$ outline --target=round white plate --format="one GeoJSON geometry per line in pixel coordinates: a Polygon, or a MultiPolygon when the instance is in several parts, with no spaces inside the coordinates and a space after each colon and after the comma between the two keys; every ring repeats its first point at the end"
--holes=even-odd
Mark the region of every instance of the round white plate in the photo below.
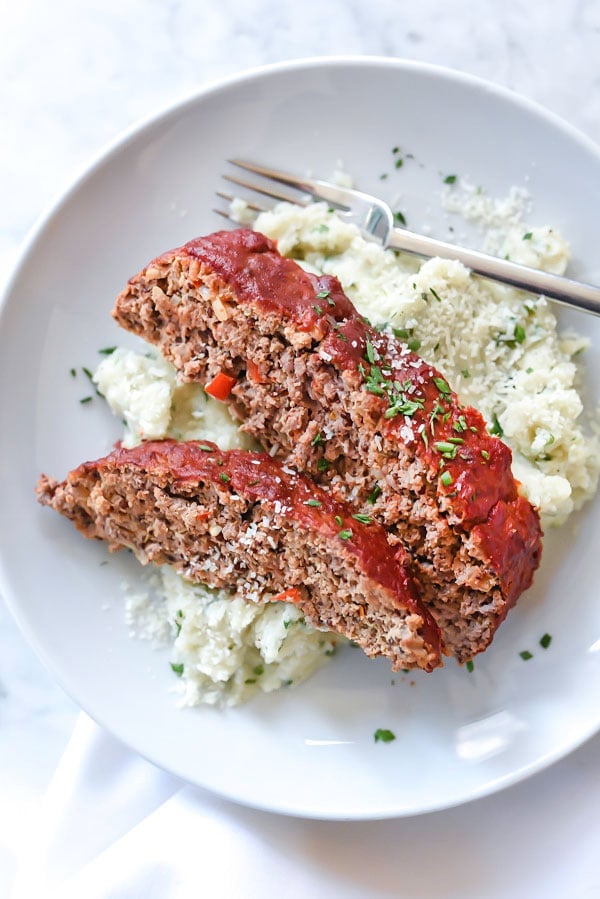
{"type": "MultiPolygon", "coordinates": [[[[472,674],[452,663],[432,675],[397,676],[350,648],[300,688],[262,697],[239,710],[177,710],[167,655],[129,638],[123,615],[120,581],[139,582],[141,570],[130,557],[106,556],[102,546],[81,539],[69,523],[35,504],[33,488],[40,471],[60,477],[82,460],[103,454],[119,434],[118,424],[98,398],[83,406],[79,401],[91,392],[80,366],[95,367],[100,347],[130,342],[108,316],[117,292],[153,255],[223,225],[211,210],[225,158],[237,155],[301,173],[308,169],[327,178],[341,159],[363,189],[400,201],[411,227],[446,237],[448,224],[441,210],[442,177],[449,173],[465,176],[498,197],[515,185],[527,186],[535,200],[531,223],[554,223],[572,241],[574,275],[600,281],[600,155],[591,143],[549,114],[509,93],[469,77],[433,67],[390,60],[353,58],[301,61],[243,75],[199,93],[130,133],[87,172],[35,230],[7,293],[0,318],[1,588],[24,632],[54,675],[89,714],[142,755],[179,776],[245,804],[286,813],[326,818],[372,818],[413,814],[458,804],[509,785],[557,760],[595,732],[600,724],[600,609],[596,563],[600,503],[596,500],[563,529],[547,536],[544,561],[533,590],[523,597],[472,674]],[[386,744],[373,742],[376,728],[391,728],[397,740],[386,744]],[[414,155],[395,170],[392,147],[414,155]],[[554,638],[546,651],[537,642],[546,631],[554,638]],[[527,663],[518,654],[526,648],[535,654],[527,663]]],[[[561,313],[561,320],[590,335],[588,383],[600,382],[600,322],[588,315],[561,313]]]]}

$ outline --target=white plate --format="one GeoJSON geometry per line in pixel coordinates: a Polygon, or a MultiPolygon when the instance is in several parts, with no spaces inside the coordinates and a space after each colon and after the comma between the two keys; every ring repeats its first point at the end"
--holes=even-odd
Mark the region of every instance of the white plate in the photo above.
{"type": "MultiPolygon", "coordinates": [[[[391,677],[386,663],[371,663],[351,648],[299,689],[263,697],[238,711],[176,710],[167,655],[127,637],[119,582],[126,576],[135,583],[140,571],[131,558],[113,556],[107,566],[102,546],[82,540],[69,524],[35,505],[32,489],[41,470],[60,477],[81,460],[103,454],[118,435],[118,425],[99,400],[79,405],[90,390],[81,374],[73,380],[69,368],[96,365],[100,346],[129,342],[108,317],[115,296],[126,280],[155,254],[222,225],[211,209],[225,158],[236,155],[327,177],[340,157],[364,189],[398,199],[415,230],[429,224],[440,237],[448,234],[440,203],[441,174],[458,173],[501,197],[514,184],[527,186],[536,201],[531,223],[555,223],[573,243],[573,274],[600,281],[600,158],[594,146],[554,117],[507,92],[462,75],[419,64],[358,58],[303,61],[253,72],[206,90],[133,131],[91,168],[36,230],[7,293],[0,322],[1,587],[24,631],[59,682],[98,721],[145,757],[190,781],[246,804],[287,813],[327,818],[371,818],[413,814],[458,804],[514,783],[568,753],[600,726],[600,609],[596,561],[600,503],[590,504],[573,524],[547,537],[544,562],[534,588],[513,612],[473,674],[452,664],[430,676],[391,677]],[[415,158],[393,170],[391,148],[398,144],[415,158]],[[380,727],[393,729],[396,742],[375,745],[372,733],[380,727]],[[537,643],[546,631],[555,638],[546,652],[537,643]],[[523,648],[535,652],[529,663],[518,657],[523,648]]],[[[561,316],[593,339],[588,366],[589,384],[600,382],[600,322],[575,313],[561,316]]]]}

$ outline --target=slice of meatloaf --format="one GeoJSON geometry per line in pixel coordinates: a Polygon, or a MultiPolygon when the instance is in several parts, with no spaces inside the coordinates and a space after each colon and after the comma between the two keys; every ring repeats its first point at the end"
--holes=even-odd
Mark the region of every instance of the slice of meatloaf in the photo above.
{"type": "Polygon", "coordinates": [[[335,499],[327,491],[263,453],[219,450],[214,444],[165,440],[143,444],[131,450],[118,448],[104,458],[79,466],[61,484],[42,476],[38,485],[39,500],[72,520],[83,535],[108,541],[112,549],[131,548],[142,563],[170,564],[190,580],[233,589],[246,598],[257,600],[268,598],[296,601],[308,620],[317,628],[333,630],[357,642],[368,656],[388,656],[394,669],[419,667],[429,671],[441,664],[439,630],[422,604],[405,563],[404,550],[390,547],[384,528],[335,499]]]}
{"type": "Polygon", "coordinates": [[[306,274],[294,261],[281,257],[274,243],[259,233],[241,229],[202,237],[159,257],[132,279],[117,300],[114,316],[120,325],[157,345],[186,380],[199,380],[210,388],[224,383],[230,387],[218,392],[249,433],[278,456],[331,487],[364,512],[375,515],[410,553],[421,593],[439,625],[446,647],[462,662],[486,648],[511,605],[530,584],[541,554],[541,532],[537,513],[519,493],[511,471],[511,452],[505,444],[488,434],[481,414],[462,405],[441,374],[390,334],[377,332],[355,309],[334,277],[306,274]]]}

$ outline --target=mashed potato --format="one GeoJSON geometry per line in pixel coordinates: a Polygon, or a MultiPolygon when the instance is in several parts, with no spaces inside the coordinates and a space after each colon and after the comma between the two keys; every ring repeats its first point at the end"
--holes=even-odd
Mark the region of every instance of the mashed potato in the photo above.
{"type": "MultiPolygon", "coordinates": [[[[435,259],[424,263],[364,240],[355,227],[345,224],[320,203],[303,208],[282,204],[259,217],[254,227],[278,241],[280,251],[311,270],[336,275],[361,313],[379,327],[392,327],[409,346],[442,371],[464,402],[479,407],[491,426],[513,449],[515,474],[528,498],[540,509],[544,524],[560,524],[596,490],[600,465],[597,442],[584,428],[575,359],[587,345],[583,338],[559,335],[553,313],[546,300],[473,277],[460,263],[435,259]]],[[[340,639],[307,626],[297,608],[284,603],[256,604],[231,598],[226,592],[188,583],[167,567],[154,576],[152,590],[128,596],[127,615],[132,631],[143,637],[172,644],[171,662],[181,693],[181,704],[237,704],[259,692],[300,683],[330,657],[340,639]]],[[[207,397],[200,385],[180,384],[173,368],[152,349],[145,354],[119,348],[99,365],[94,381],[114,411],[126,423],[125,446],[160,437],[213,440],[223,448],[252,448],[252,441],[240,432],[224,406],[207,397]]],[[[549,227],[525,230],[521,222],[524,197],[513,194],[501,205],[467,188],[466,216],[486,226],[493,244],[488,247],[513,259],[551,271],[563,272],[568,260],[568,245],[549,227]]],[[[246,211],[239,201],[234,211],[241,220],[246,211]]],[[[452,209],[457,197],[448,193],[447,208],[452,209]]]]}

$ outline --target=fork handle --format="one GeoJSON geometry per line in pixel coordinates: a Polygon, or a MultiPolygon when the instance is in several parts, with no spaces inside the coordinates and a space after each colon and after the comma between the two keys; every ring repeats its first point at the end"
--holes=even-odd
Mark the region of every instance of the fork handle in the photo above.
{"type": "Polygon", "coordinates": [[[549,273],[473,250],[467,250],[448,243],[416,234],[404,229],[394,228],[387,242],[387,246],[412,254],[430,258],[435,256],[459,261],[480,276],[530,292],[540,294],[561,304],[589,312],[600,316],[600,288],[598,287],[549,273]]]}

